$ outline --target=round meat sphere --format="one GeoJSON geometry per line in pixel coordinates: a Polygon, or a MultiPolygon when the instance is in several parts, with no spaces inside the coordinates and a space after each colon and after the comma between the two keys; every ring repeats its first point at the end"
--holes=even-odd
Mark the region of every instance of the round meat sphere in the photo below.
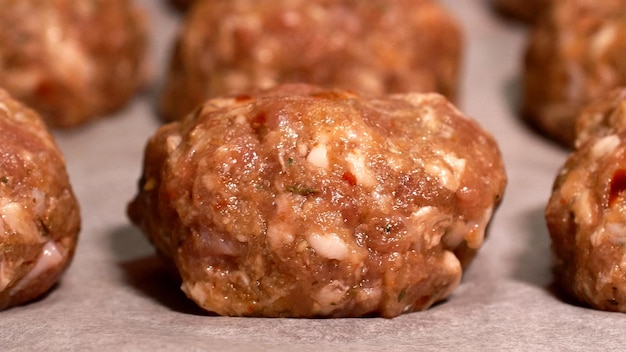
{"type": "Polygon", "coordinates": [[[555,280],[563,290],[577,300],[594,308],[602,310],[626,312],[626,217],[626,109],[626,89],[621,89],[605,96],[587,108],[580,117],[578,147],[570,156],[556,179],[552,195],[546,209],[546,220],[552,240],[552,247],[556,255],[555,280]]]}
{"type": "Polygon", "coordinates": [[[0,0],[0,84],[16,98],[38,111],[48,126],[65,128],[75,126],[123,107],[143,84],[145,79],[144,58],[147,46],[146,28],[144,18],[129,0],[0,0]]]}
{"type": "Polygon", "coordinates": [[[525,58],[523,112],[524,117],[527,121],[553,140],[570,147],[574,145],[576,120],[584,106],[615,88],[626,84],[626,62],[623,58],[626,51],[626,0],[589,1],[585,0],[556,1],[550,11],[537,22],[530,36],[525,58]]]}
{"type": "Polygon", "coordinates": [[[461,280],[462,271],[482,244],[488,223],[502,196],[507,178],[496,142],[473,121],[463,115],[441,95],[416,93],[371,99],[345,90],[331,90],[305,85],[282,85],[262,93],[210,100],[182,120],[162,126],[146,146],[143,176],[139,183],[139,192],[128,208],[129,217],[144,231],[164,258],[169,258],[180,272],[184,293],[205,309],[222,315],[284,317],[341,317],[375,315],[393,317],[405,312],[421,310],[448,297],[461,280]]]}
{"type": "Polygon", "coordinates": [[[70,186],[63,157],[40,117],[33,111],[15,100],[5,91],[0,88],[0,165],[0,309],[24,303],[39,297],[50,289],[69,265],[74,253],[80,225],[80,217],[79,206],[70,186]]]}
{"type": "Polygon", "coordinates": [[[161,111],[166,120],[180,119],[208,98],[260,89],[266,89],[280,83],[308,83],[328,87],[349,89],[374,94],[416,91],[442,93],[451,99],[455,98],[462,46],[461,32],[455,20],[434,0],[233,0],[229,1],[201,1],[191,8],[183,25],[172,55],[168,77],[162,92],[161,111]]]}

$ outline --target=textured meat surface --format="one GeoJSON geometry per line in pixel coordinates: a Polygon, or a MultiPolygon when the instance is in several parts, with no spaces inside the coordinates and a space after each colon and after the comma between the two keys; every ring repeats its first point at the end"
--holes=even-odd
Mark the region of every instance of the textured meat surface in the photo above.
{"type": "Polygon", "coordinates": [[[564,290],[580,301],[597,309],[626,312],[626,191],[626,130],[623,125],[626,120],[626,90],[614,92],[586,109],[581,118],[577,150],[572,153],[556,179],[552,196],[546,210],[546,217],[553,243],[553,249],[556,255],[556,280],[564,290]]]}
{"type": "Polygon", "coordinates": [[[329,90],[303,85],[285,85],[257,95],[212,99],[184,119],[164,126],[148,142],[139,192],[128,208],[129,217],[146,233],[161,254],[173,261],[183,278],[182,290],[202,308],[224,315],[309,317],[314,316],[335,317],[377,314],[387,317],[424,309],[448,296],[461,280],[462,272],[483,242],[486,228],[504,192],[506,176],[495,140],[438,94],[407,94],[374,99],[339,90],[329,90]]]}
{"type": "Polygon", "coordinates": [[[565,145],[572,146],[574,142],[576,120],[583,106],[618,86],[626,84],[626,62],[623,58],[626,51],[626,0],[591,1],[577,0],[556,2],[551,11],[537,23],[530,37],[525,59],[523,112],[526,119],[549,137],[565,145]]]}
{"type": "Polygon", "coordinates": [[[71,127],[122,107],[143,83],[145,74],[143,61],[147,42],[144,19],[128,0],[0,0],[0,84],[18,99],[37,110],[49,126],[60,127],[71,127]]]}
{"type": "Polygon", "coordinates": [[[53,139],[36,113],[12,99],[6,92],[0,89],[0,164],[0,309],[26,302],[40,296],[50,288],[70,263],[75,248],[80,225],[79,207],[70,187],[64,161],[53,139]]]}
{"type": "Polygon", "coordinates": [[[167,81],[162,94],[162,113],[167,120],[179,119],[210,97],[268,88],[279,83],[310,83],[328,87],[337,87],[375,94],[417,91],[442,93],[450,99],[455,98],[462,46],[461,32],[455,20],[434,0],[420,0],[233,0],[229,1],[204,1],[193,7],[188,14],[173,52],[167,81]]]}

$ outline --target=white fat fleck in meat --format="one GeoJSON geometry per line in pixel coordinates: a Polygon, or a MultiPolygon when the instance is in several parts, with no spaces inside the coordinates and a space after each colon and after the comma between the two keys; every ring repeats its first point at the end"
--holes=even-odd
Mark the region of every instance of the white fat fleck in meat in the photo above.
{"type": "Polygon", "coordinates": [[[486,228],[493,214],[493,207],[489,207],[483,214],[483,215],[479,221],[473,221],[468,224],[468,233],[465,237],[469,248],[478,249],[482,245],[485,236],[486,228]]]}
{"type": "Polygon", "coordinates": [[[5,103],[0,102],[0,111],[2,111],[7,115],[11,114],[10,113],[9,109],[8,108],[5,103]]]}
{"type": "Polygon", "coordinates": [[[620,143],[620,138],[616,135],[610,135],[596,141],[591,150],[592,156],[595,159],[600,158],[610,153],[618,147],[620,143]]]}
{"type": "MultiPolygon", "coordinates": [[[[0,292],[3,292],[11,282],[14,276],[14,269],[5,261],[0,261],[0,292]]],[[[19,265],[21,263],[15,263],[19,265]]]]}
{"type": "Polygon", "coordinates": [[[355,86],[361,87],[360,90],[368,92],[383,92],[385,89],[383,84],[384,80],[380,78],[380,73],[372,69],[361,68],[361,69],[355,72],[354,78],[354,82],[355,86]]]}
{"type": "Polygon", "coordinates": [[[436,159],[425,165],[425,169],[429,174],[438,179],[443,186],[451,191],[456,192],[460,186],[463,175],[466,165],[466,160],[462,158],[458,158],[455,154],[450,153],[441,155],[441,159],[436,159]]]}
{"type": "Polygon", "coordinates": [[[393,204],[393,200],[391,196],[385,192],[385,190],[382,185],[378,185],[375,190],[370,193],[372,200],[372,206],[377,209],[385,213],[391,212],[393,204]]]}
{"type": "Polygon", "coordinates": [[[590,240],[591,244],[595,247],[599,246],[602,242],[604,237],[605,227],[598,227],[590,236],[590,240]]]}
{"type": "Polygon", "coordinates": [[[459,285],[461,281],[462,275],[462,267],[460,262],[456,256],[450,251],[447,250],[443,252],[443,268],[445,268],[453,280],[454,281],[450,282],[446,290],[440,296],[440,298],[444,298],[450,295],[459,285]]]}
{"type": "Polygon", "coordinates": [[[208,290],[205,286],[200,283],[196,282],[189,282],[184,280],[181,285],[181,289],[187,296],[191,298],[196,302],[206,302],[207,298],[207,294],[210,294],[210,290],[208,290]]]}
{"type": "Polygon", "coordinates": [[[623,270],[621,271],[626,271],[626,251],[622,256],[620,261],[619,262],[618,266],[623,270]]]}
{"type": "Polygon", "coordinates": [[[377,279],[376,285],[372,287],[362,287],[358,289],[356,295],[357,301],[362,302],[380,302],[382,299],[382,294],[383,294],[381,286],[383,284],[377,279]]]}
{"type": "Polygon", "coordinates": [[[444,233],[442,226],[446,227],[450,222],[450,220],[440,212],[439,212],[437,208],[430,206],[425,206],[412,213],[409,218],[409,224],[404,224],[419,238],[423,238],[426,242],[426,247],[430,249],[438,245],[439,244],[444,233]]]}
{"type": "Polygon", "coordinates": [[[50,270],[55,270],[63,261],[63,257],[62,252],[54,241],[48,241],[44,246],[41,255],[38,257],[37,261],[28,274],[25,276],[11,289],[10,294],[14,295],[22,290],[30,284],[34,279],[39,277],[46,272],[50,270]]]}
{"type": "Polygon", "coordinates": [[[286,244],[292,243],[295,239],[295,229],[293,223],[279,219],[288,219],[294,217],[293,213],[291,199],[289,195],[285,193],[277,194],[275,201],[276,207],[276,213],[279,220],[271,221],[268,225],[266,236],[271,249],[276,250],[280,249],[286,244]]]}
{"type": "Polygon", "coordinates": [[[40,237],[31,215],[21,204],[13,202],[9,202],[4,204],[0,204],[0,218],[4,224],[4,230],[10,230],[21,235],[27,243],[35,243],[40,241],[40,237]]]}
{"type": "Polygon", "coordinates": [[[603,226],[600,227],[595,231],[591,234],[590,239],[592,246],[596,247],[600,246],[603,242],[607,241],[613,245],[621,245],[626,244],[626,226],[621,222],[605,222],[603,226]]]}
{"type": "Polygon", "coordinates": [[[464,240],[465,240],[469,248],[478,249],[483,244],[486,228],[493,214],[493,207],[488,207],[481,218],[476,221],[470,221],[466,222],[461,220],[457,221],[450,225],[448,231],[447,231],[443,240],[448,247],[453,248],[457,247],[464,240]]]}
{"type": "Polygon", "coordinates": [[[44,18],[47,24],[42,26],[42,28],[48,28],[45,38],[45,48],[55,59],[49,60],[49,64],[57,77],[61,77],[70,82],[91,82],[95,72],[95,68],[91,63],[92,61],[74,38],[64,35],[59,28],[63,27],[61,24],[61,19],[55,15],[51,15],[44,18]]]}
{"type": "Polygon", "coordinates": [[[388,141],[387,148],[389,152],[385,159],[388,166],[392,168],[394,171],[398,172],[402,170],[404,166],[403,155],[402,151],[394,144],[388,141]]]}
{"type": "Polygon", "coordinates": [[[166,142],[167,150],[170,154],[171,153],[179,146],[183,138],[179,135],[172,135],[167,137],[166,142]]]}
{"type": "Polygon", "coordinates": [[[371,187],[376,185],[376,178],[372,170],[367,166],[367,162],[366,157],[361,150],[357,149],[350,153],[346,156],[346,160],[348,163],[348,168],[352,174],[354,174],[356,178],[357,184],[367,187],[371,187]]]}
{"type": "Polygon", "coordinates": [[[323,287],[317,292],[312,297],[317,304],[318,314],[328,314],[331,312],[346,298],[349,287],[339,280],[332,280],[329,284],[323,287]]]}
{"type": "Polygon", "coordinates": [[[235,119],[235,123],[241,125],[242,125],[248,122],[247,121],[246,116],[242,114],[238,114],[235,119]]]}
{"type": "Polygon", "coordinates": [[[585,189],[580,189],[578,195],[575,196],[572,206],[575,216],[575,221],[580,225],[590,225],[593,221],[595,213],[591,206],[591,195],[589,191],[585,189]]]}
{"type": "Polygon", "coordinates": [[[46,208],[45,207],[45,193],[40,190],[36,188],[35,187],[32,191],[32,195],[34,203],[34,210],[36,215],[39,216],[43,216],[45,212],[46,208]]]}
{"type": "Polygon", "coordinates": [[[617,37],[617,29],[615,25],[607,25],[598,30],[594,35],[591,40],[591,51],[592,55],[597,56],[601,56],[611,47],[615,41],[617,37]]]}
{"type": "Polygon", "coordinates": [[[343,260],[348,257],[350,251],[349,247],[341,238],[337,233],[330,233],[322,234],[314,232],[307,234],[306,238],[311,247],[315,250],[316,254],[329,259],[343,260]]]}
{"type": "Polygon", "coordinates": [[[279,223],[275,224],[269,224],[267,231],[267,239],[272,250],[277,250],[281,248],[286,244],[289,244],[293,242],[295,238],[292,231],[291,227],[284,223],[279,223]]]}
{"type": "Polygon", "coordinates": [[[298,153],[303,157],[305,157],[306,156],[308,152],[308,148],[306,144],[302,143],[299,143],[297,146],[298,153]]]}
{"type": "Polygon", "coordinates": [[[326,169],[329,167],[329,162],[327,154],[327,147],[325,143],[319,143],[312,148],[308,155],[306,159],[309,163],[316,167],[326,169]]]}
{"type": "Polygon", "coordinates": [[[405,93],[407,94],[396,95],[392,95],[392,97],[396,98],[398,97],[410,103],[416,107],[420,107],[428,105],[427,101],[428,102],[436,98],[438,94],[430,93],[422,93],[424,94],[416,93],[405,93]]]}

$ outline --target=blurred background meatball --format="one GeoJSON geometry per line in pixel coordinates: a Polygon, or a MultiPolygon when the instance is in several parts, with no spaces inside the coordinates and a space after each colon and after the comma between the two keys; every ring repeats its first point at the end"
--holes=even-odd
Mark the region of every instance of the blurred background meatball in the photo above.
{"type": "Polygon", "coordinates": [[[372,94],[413,91],[442,93],[451,99],[455,99],[462,48],[462,33],[455,20],[437,2],[428,0],[232,0],[228,1],[201,1],[192,7],[185,20],[176,43],[161,101],[161,112],[167,120],[179,119],[209,97],[271,87],[279,83],[310,83],[328,87],[339,87],[372,94]]]}
{"type": "Polygon", "coordinates": [[[50,127],[71,127],[123,107],[144,82],[145,75],[144,62],[147,42],[146,24],[142,15],[129,0],[0,0],[0,84],[16,97],[38,111],[50,127]]]}

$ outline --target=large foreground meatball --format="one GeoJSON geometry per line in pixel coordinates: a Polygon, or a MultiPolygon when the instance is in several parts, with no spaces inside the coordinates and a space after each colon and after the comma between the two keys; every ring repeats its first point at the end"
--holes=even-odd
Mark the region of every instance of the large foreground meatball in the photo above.
{"type": "Polygon", "coordinates": [[[210,97],[233,94],[257,88],[265,89],[280,83],[309,83],[330,87],[337,87],[375,94],[415,91],[442,93],[451,99],[455,97],[461,52],[461,34],[458,25],[439,4],[431,0],[233,0],[229,1],[202,1],[192,8],[183,26],[172,57],[169,75],[163,91],[162,114],[168,120],[179,119],[210,97]]]}
{"type": "Polygon", "coordinates": [[[546,210],[546,217],[556,258],[555,276],[559,285],[576,299],[597,309],[626,312],[626,217],[626,114],[626,89],[612,93],[591,106],[582,114],[577,149],[572,153],[556,179],[552,196],[546,210]]]}
{"type": "Polygon", "coordinates": [[[131,220],[141,227],[163,256],[173,261],[183,279],[182,290],[202,308],[224,315],[309,317],[313,316],[336,317],[376,314],[389,317],[426,308],[448,296],[459,283],[464,269],[483,242],[487,225],[502,196],[506,179],[498,148],[492,138],[438,94],[410,94],[368,99],[347,91],[323,89],[304,85],[285,85],[257,95],[210,100],[183,120],[163,126],[148,143],[139,193],[128,209],[131,220]]]}
{"type": "Polygon", "coordinates": [[[143,61],[146,48],[146,30],[143,18],[128,0],[0,0],[0,84],[18,99],[37,110],[50,127],[70,127],[123,107],[143,83],[145,74],[143,61]]]}
{"type": "Polygon", "coordinates": [[[576,119],[585,105],[616,87],[626,84],[626,61],[623,56],[626,50],[626,0],[589,1],[585,0],[556,1],[552,10],[537,23],[530,37],[525,60],[523,114],[528,121],[551,138],[565,145],[572,146],[574,142],[576,119]]]}
{"type": "Polygon", "coordinates": [[[30,110],[11,98],[5,91],[0,88],[0,309],[20,304],[35,299],[47,291],[57,280],[70,263],[75,248],[80,225],[80,217],[78,205],[70,186],[63,158],[52,137],[47,131],[44,124],[34,111],[30,110]]]}

